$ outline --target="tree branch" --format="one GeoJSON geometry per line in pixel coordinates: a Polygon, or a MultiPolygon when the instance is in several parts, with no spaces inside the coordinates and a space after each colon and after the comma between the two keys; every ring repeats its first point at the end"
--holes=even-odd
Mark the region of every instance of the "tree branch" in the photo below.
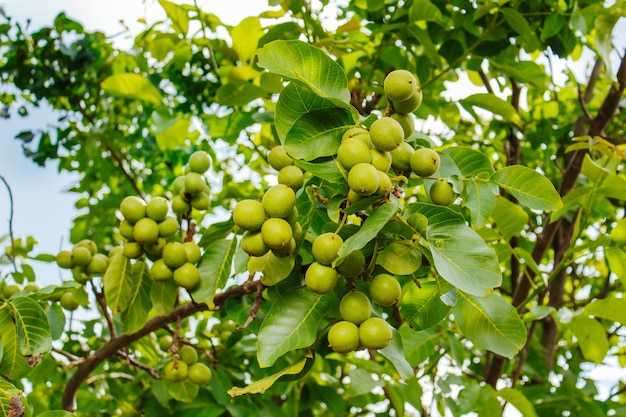
{"type": "MultiPolygon", "coordinates": [[[[170,323],[190,316],[201,311],[205,311],[209,309],[208,305],[204,303],[195,303],[191,302],[183,305],[175,309],[167,316],[159,316],[155,317],[146,323],[143,328],[134,333],[120,335],[112,338],[77,366],[77,370],[72,376],[66,385],[62,400],[62,409],[72,412],[76,411],[75,397],[79,388],[92,371],[98,367],[102,362],[111,357],[117,355],[120,350],[125,348],[134,342],[156,330],[165,326],[170,323]]],[[[214,304],[217,306],[222,306],[227,298],[241,296],[248,294],[255,293],[258,287],[262,285],[260,281],[246,281],[244,284],[233,287],[224,292],[219,294],[214,297],[214,304]]]]}
{"type": "MultiPolygon", "coordinates": [[[[12,191],[10,186],[4,177],[4,176],[0,175],[0,179],[4,184],[7,190],[9,199],[9,236],[11,244],[11,248],[15,246],[14,241],[13,225],[14,205],[12,191]]],[[[15,260],[15,256],[11,255],[9,255],[10,260],[11,259],[15,272],[17,272],[17,265],[15,260]]]]}

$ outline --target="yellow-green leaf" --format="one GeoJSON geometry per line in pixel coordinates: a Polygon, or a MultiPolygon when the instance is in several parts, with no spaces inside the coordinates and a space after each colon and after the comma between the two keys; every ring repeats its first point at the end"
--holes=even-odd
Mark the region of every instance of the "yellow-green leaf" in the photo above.
{"type": "Polygon", "coordinates": [[[118,97],[138,100],[157,105],[161,103],[162,98],[158,89],[146,78],[140,74],[130,73],[123,73],[109,76],[100,84],[105,93],[118,97]]]}
{"type": "Polygon", "coordinates": [[[249,394],[263,393],[273,385],[277,380],[286,375],[295,375],[301,372],[304,368],[307,362],[308,357],[302,357],[302,358],[275,374],[266,377],[243,388],[237,387],[232,387],[227,393],[233,397],[249,394]]]}

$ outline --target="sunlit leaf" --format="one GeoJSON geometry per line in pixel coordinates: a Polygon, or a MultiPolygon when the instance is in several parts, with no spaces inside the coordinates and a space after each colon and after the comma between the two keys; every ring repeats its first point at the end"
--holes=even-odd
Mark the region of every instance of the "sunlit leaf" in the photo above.
{"type": "Polygon", "coordinates": [[[248,61],[252,54],[256,51],[259,41],[265,32],[261,24],[259,17],[255,16],[250,16],[245,18],[238,24],[231,29],[230,32],[233,44],[233,48],[237,53],[240,61],[244,62],[248,61]]]}
{"type": "Polygon", "coordinates": [[[479,107],[503,118],[504,120],[521,127],[521,120],[513,105],[490,93],[477,93],[459,101],[460,104],[465,108],[469,110],[474,106],[479,107]]]}
{"type": "Polygon", "coordinates": [[[478,297],[458,291],[458,303],[452,307],[452,311],[462,333],[478,348],[491,351],[499,355],[510,358],[516,355],[526,342],[527,331],[515,308],[497,293],[491,293],[483,297],[478,297]]]}
{"type": "Polygon", "coordinates": [[[101,86],[105,93],[117,97],[135,99],[157,105],[161,104],[162,98],[160,92],[149,80],[140,74],[132,73],[124,73],[122,74],[115,74],[110,76],[103,80],[101,86]]]}
{"type": "Polygon", "coordinates": [[[377,351],[392,364],[401,378],[407,379],[412,378],[415,374],[414,370],[407,360],[404,355],[402,338],[400,333],[394,329],[392,339],[389,345],[377,351]]]}
{"type": "Polygon", "coordinates": [[[128,306],[134,294],[128,289],[134,287],[134,280],[132,263],[130,259],[120,254],[112,257],[103,277],[104,292],[108,307],[115,313],[123,312],[128,306]]]}
{"type": "Polygon", "coordinates": [[[293,288],[283,295],[274,303],[264,319],[258,334],[258,346],[257,357],[261,368],[270,367],[276,360],[289,351],[310,346],[316,339],[319,322],[332,303],[336,301],[336,296],[332,293],[324,295],[317,295],[305,288],[293,288]]]}
{"type": "Polygon", "coordinates": [[[380,265],[392,274],[405,275],[409,275],[417,270],[422,265],[422,254],[419,249],[410,244],[403,244],[399,242],[391,242],[383,249],[377,253],[376,264],[380,265]]]}
{"type": "Polygon", "coordinates": [[[272,375],[266,377],[243,388],[234,387],[228,390],[228,394],[234,397],[249,394],[263,393],[273,385],[277,380],[286,375],[295,375],[301,372],[304,368],[308,360],[307,356],[302,358],[278,372],[272,375]]]}
{"type": "Polygon", "coordinates": [[[496,225],[506,240],[508,240],[515,236],[519,236],[519,235],[528,222],[529,218],[528,213],[518,205],[513,203],[505,198],[498,197],[495,202],[495,207],[491,214],[496,223],[496,225]]]}
{"type": "Polygon", "coordinates": [[[213,299],[217,290],[223,288],[227,280],[231,276],[232,261],[237,245],[237,239],[214,241],[210,246],[206,247],[198,267],[201,279],[199,286],[193,290],[192,295],[195,301],[199,303],[206,303],[209,307],[213,307],[214,303],[213,299]]]}
{"type": "Polygon", "coordinates": [[[563,204],[560,197],[553,184],[544,176],[532,169],[521,165],[509,166],[500,169],[491,176],[490,180],[504,189],[517,199],[521,204],[529,208],[537,210],[555,210],[560,208],[563,204]]]}
{"type": "Polygon", "coordinates": [[[12,380],[16,380],[23,377],[29,373],[31,369],[26,360],[19,352],[18,337],[17,330],[7,304],[0,308],[0,336],[2,343],[2,357],[0,361],[0,375],[12,380]]]}
{"type": "Polygon", "coordinates": [[[576,316],[569,322],[573,332],[577,340],[583,355],[587,359],[597,364],[602,363],[610,347],[605,328],[596,320],[588,317],[580,316],[576,316]]]}
{"type": "Polygon", "coordinates": [[[48,321],[45,312],[38,302],[28,297],[17,297],[9,300],[9,304],[11,308],[11,313],[16,328],[18,340],[19,353],[24,356],[41,354],[50,351],[52,347],[52,340],[48,321]]]}

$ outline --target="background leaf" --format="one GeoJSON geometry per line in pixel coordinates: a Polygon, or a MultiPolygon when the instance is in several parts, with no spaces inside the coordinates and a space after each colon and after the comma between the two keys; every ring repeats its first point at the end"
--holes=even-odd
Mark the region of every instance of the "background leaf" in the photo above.
{"type": "Polygon", "coordinates": [[[127,289],[134,287],[134,280],[132,263],[130,259],[120,254],[112,257],[103,277],[104,292],[107,304],[114,314],[124,311],[128,306],[134,294],[127,289]]]}
{"type": "Polygon", "coordinates": [[[161,95],[156,87],[146,78],[140,74],[130,73],[112,75],[103,80],[101,86],[105,93],[113,96],[131,99],[135,99],[157,105],[161,103],[162,99],[161,95]]]}
{"type": "Polygon", "coordinates": [[[605,328],[596,320],[588,317],[580,316],[576,316],[570,321],[571,328],[578,341],[582,353],[585,358],[597,364],[602,363],[610,347],[605,328]]]}
{"type": "Polygon", "coordinates": [[[527,331],[515,308],[497,293],[491,293],[484,297],[478,297],[458,291],[458,303],[452,307],[452,311],[462,333],[478,348],[491,351],[499,355],[510,358],[516,355],[526,342],[527,331]]]}
{"type": "Polygon", "coordinates": [[[380,265],[392,274],[403,275],[409,275],[416,271],[422,264],[422,254],[419,249],[409,244],[404,244],[397,242],[391,242],[383,249],[377,253],[376,264],[380,265]]]}
{"type": "Polygon", "coordinates": [[[250,273],[258,272],[262,272],[261,282],[267,286],[272,286],[276,284],[289,276],[295,265],[295,256],[278,257],[270,251],[262,257],[250,257],[248,263],[248,269],[250,273]]]}
{"type": "Polygon", "coordinates": [[[460,104],[467,110],[473,113],[473,106],[479,107],[492,113],[501,116],[504,120],[514,124],[519,127],[521,127],[521,120],[514,107],[509,103],[490,93],[477,93],[459,101],[460,104]]]}
{"type": "Polygon", "coordinates": [[[295,375],[301,372],[304,368],[309,358],[303,357],[302,358],[278,372],[272,375],[266,377],[243,388],[234,387],[228,390],[228,394],[234,397],[249,394],[255,394],[264,392],[272,386],[277,380],[286,375],[295,375]]]}
{"type": "Polygon", "coordinates": [[[260,367],[265,368],[271,366],[279,358],[287,352],[300,348],[308,347],[316,340],[319,322],[332,303],[337,301],[334,293],[319,296],[304,288],[293,288],[283,295],[272,305],[261,326],[258,335],[258,347],[257,356],[260,367]]]}

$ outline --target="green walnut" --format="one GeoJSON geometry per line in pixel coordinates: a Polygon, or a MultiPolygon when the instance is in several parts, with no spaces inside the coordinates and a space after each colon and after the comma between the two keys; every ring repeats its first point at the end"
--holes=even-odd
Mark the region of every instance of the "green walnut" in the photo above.
{"type": "Polygon", "coordinates": [[[437,205],[444,206],[448,206],[452,204],[456,199],[456,195],[451,184],[446,180],[442,178],[438,178],[431,186],[429,194],[432,202],[437,205]]]}
{"type": "Polygon", "coordinates": [[[410,159],[410,166],[412,171],[420,177],[429,177],[435,173],[436,173],[440,165],[440,158],[438,153],[433,149],[423,147],[425,148],[420,148],[414,151],[410,159]]]}
{"type": "Polygon", "coordinates": [[[386,321],[377,317],[370,317],[359,326],[359,340],[361,346],[367,349],[382,349],[389,345],[392,338],[392,329],[386,321]]]}
{"type": "Polygon", "coordinates": [[[374,122],[370,127],[370,138],[374,147],[382,151],[391,151],[397,148],[404,141],[404,130],[398,121],[390,117],[382,117],[374,122]]]}
{"type": "Polygon", "coordinates": [[[359,346],[360,339],[358,327],[354,323],[347,321],[341,321],[334,324],[331,328],[328,334],[328,341],[329,345],[335,352],[342,353],[347,353],[356,350],[359,346]]]}
{"type": "Polygon", "coordinates": [[[339,250],[344,243],[342,238],[337,233],[323,233],[314,239],[312,246],[312,252],[313,256],[317,262],[323,265],[331,265],[333,261],[337,258],[339,250]]]}

